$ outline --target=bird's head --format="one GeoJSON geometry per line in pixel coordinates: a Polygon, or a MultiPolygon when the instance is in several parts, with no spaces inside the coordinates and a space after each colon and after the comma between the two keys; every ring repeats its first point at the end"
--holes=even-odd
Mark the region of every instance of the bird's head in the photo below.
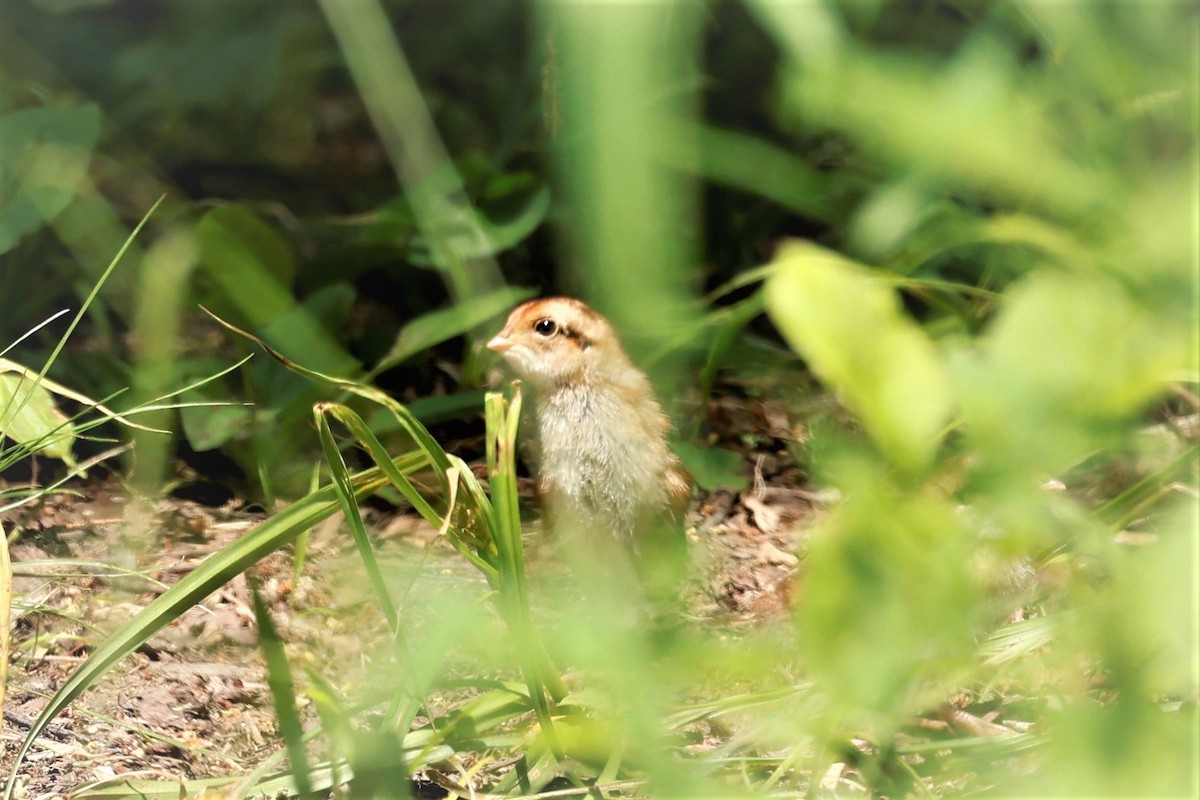
{"type": "Polygon", "coordinates": [[[598,376],[624,372],[629,363],[611,326],[605,318],[582,302],[573,298],[553,297],[530,301],[517,306],[510,314],[503,329],[486,344],[488,348],[501,354],[519,375],[537,388],[546,389],[573,382],[590,380],[598,376]]]}

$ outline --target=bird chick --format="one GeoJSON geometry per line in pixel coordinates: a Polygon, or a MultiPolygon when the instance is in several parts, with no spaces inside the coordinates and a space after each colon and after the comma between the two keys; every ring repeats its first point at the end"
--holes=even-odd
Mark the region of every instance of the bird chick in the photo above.
{"type": "Polygon", "coordinates": [[[529,301],[513,309],[503,329],[486,344],[501,355],[533,389],[537,427],[538,481],[544,517],[553,531],[609,534],[627,541],[672,518],[680,520],[690,497],[690,476],[665,442],[670,423],[645,376],[631,363],[608,320],[579,300],[557,297],[529,301]]]}

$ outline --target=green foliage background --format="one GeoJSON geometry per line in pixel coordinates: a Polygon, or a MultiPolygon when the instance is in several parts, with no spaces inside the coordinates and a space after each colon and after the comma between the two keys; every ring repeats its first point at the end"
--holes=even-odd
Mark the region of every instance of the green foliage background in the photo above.
{"type": "MultiPolygon", "coordinates": [[[[665,387],[809,370],[854,415],[855,426],[817,423],[804,457],[816,483],[838,487],[844,499],[811,533],[791,635],[747,634],[733,644],[709,630],[667,646],[628,640],[620,591],[592,586],[607,602],[568,607],[550,657],[594,669],[606,699],[578,732],[577,763],[617,751],[640,753],[622,771],[694,794],[799,788],[865,738],[858,772],[870,791],[889,796],[923,792],[1185,794],[1196,789],[1197,622],[1196,395],[1200,354],[1197,237],[1198,16],[1195,4],[873,0],[861,2],[336,2],[8,0],[0,26],[0,341],[10,341],[89,288],[144,211],[164,191],[169,199],[91,314],[87,342],[55,363],[55,378],[102,397],[127,384],[143,399],[232,363],[240,347],[194,310],[201,303],[311,370],[389,388],[423,421],[453,434],[479,417],[485,368],[477,337],[516,301],[539,290],[581,293],[608,314],[665,387]],[[941,740],[909,723],[958,691],[1032,719],[1032,731],[992,740],[941,740]],[[685,776],[674,759],[683,721],[731,717],[747,733],[685,776]],[[1043,575],[1014,594],[995,591],[1016,564],[1043,575]]],[[[184,409],[176,423],[192,452],[221,450],[239,466],[247,491],[294,496],[306,487],[318,445],[310,409],[330,391],[260,358],[233,380],[203,388],[194,399],[249,398],[255,406],[184,409]]],[[[169,443],[149,436],[137,442],[137,480],[150,492],[168,475],[169,443]]],[[[374,431],[399,447],[409,438],[388,416],[367,417],[374,431]]],[[[686,450],[700,475],[715,457],[695,446],[686,450]]],[[[680,403],[684,434],[699,427],[680,403]]]]}

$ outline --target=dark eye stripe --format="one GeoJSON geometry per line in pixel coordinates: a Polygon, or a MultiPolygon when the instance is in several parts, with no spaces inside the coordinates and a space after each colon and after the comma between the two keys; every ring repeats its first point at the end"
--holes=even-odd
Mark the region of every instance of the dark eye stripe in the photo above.
{"type": "Polygon", "coordinates": [[[577,331],[566,326],[561,326],[551,318],[543,318],[536,321],[533,326],[533,330],[539,335],[546,338],[561,335],[579,345],[581,349],[588,349],[592,343],[588,338],[577,331]]]}
{"type": "Polygon", "coordinates": [[[576,330],[563,327],[559,331],[563,336],[579,345],[581,349],[587,350],[591,345],[591,340],[586,337],[576,330]]]}

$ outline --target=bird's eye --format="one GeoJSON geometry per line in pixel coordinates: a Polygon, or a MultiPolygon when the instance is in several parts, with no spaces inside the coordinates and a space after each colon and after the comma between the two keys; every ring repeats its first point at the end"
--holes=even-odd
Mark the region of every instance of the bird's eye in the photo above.
{"type": "Polygon", "coordinates": [[[547,337],[553,336],[558,330],[558,326],[552,319],[541,319],[535,323],[534,328],[535,332],[542,336],[547,337]]]}

